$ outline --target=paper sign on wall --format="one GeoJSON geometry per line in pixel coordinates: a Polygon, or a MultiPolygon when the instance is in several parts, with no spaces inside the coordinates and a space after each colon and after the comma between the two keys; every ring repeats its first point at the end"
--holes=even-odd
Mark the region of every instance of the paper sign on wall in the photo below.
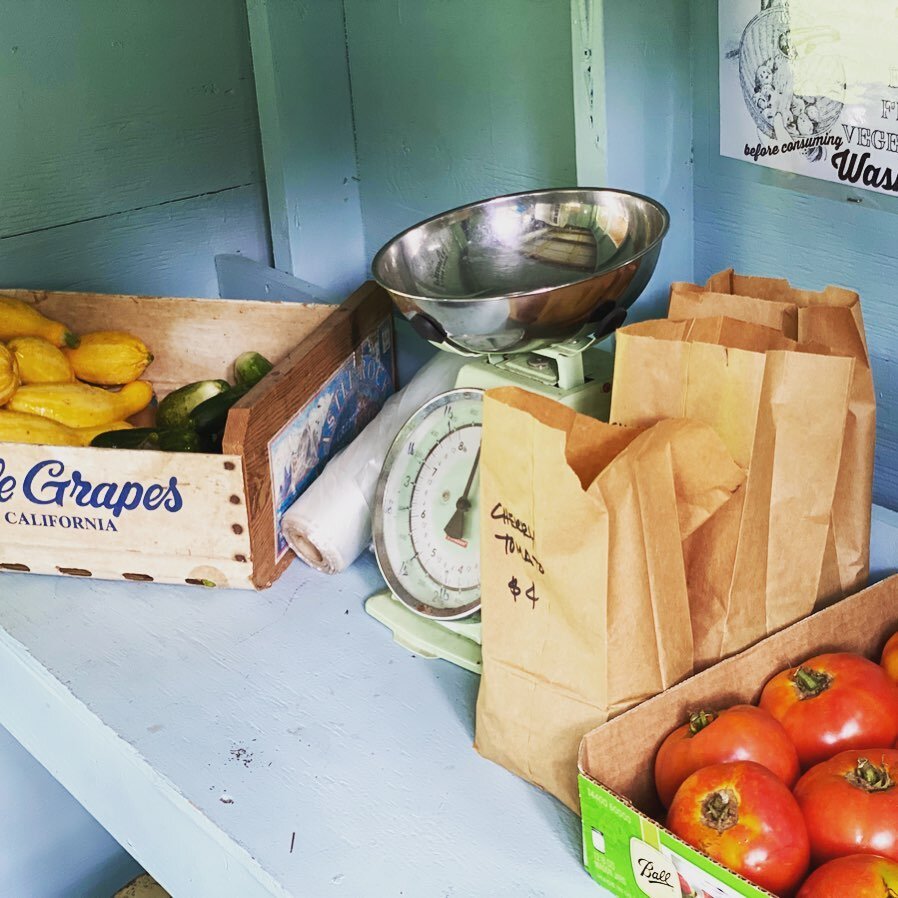
{"type": "Polygon", "coordinates": [[[855,13],[843,0],[719,0],[721,154],[767,167],[885,193],[898,193],[898,0],[866,0],[855,13]]]}

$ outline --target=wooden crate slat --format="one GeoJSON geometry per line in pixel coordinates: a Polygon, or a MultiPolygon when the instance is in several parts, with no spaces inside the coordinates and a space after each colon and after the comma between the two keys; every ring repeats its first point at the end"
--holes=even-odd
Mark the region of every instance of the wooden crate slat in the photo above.
{"type": "Polygon", "coordinates": [[[313,398],[332,374],[351,356],[365,339],[391,318],[392,305],[387,293],[371,281],[359,289],[327,320],[285,357],[275,370],[230,411],[224,438],[224,452],[243,457],[250,517],[255,582],[260,588],[271,584],[290,562],[290,557],[276,558],[273,497],[269,456],[269,442],[295,414],[313,398]]]}

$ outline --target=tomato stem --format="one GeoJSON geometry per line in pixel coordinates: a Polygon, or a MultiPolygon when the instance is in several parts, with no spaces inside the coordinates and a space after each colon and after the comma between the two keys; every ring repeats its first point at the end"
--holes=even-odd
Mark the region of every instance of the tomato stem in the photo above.
{"type": "Polygon", "coordinates": [[[895,787],[895,783],[886,766],[878,767],[865,758],[859,758],[856,767],[845,777],[851,784],[869,793],[887,791],[895,787]]]}
{"type": "Polygon", "coordinates": [[[716,720],[718,716],[714,711],[707,711],[703,710],[691,714],[689,718],[689,730],[690,736],[695,736],[704,729],[716,720]]]}
{"type": "Polygon", "coordinates": [[[798,667],[791,678],[798,690],[800,700],[804,700],[818,696],[828,689],[832,681],[832,677],[825,672],[803,667],[798,667]]]}
{"type": "Polygon", "coordinates": [[[737,824],[739,819],[739,802],[735,793],[730,789],[722,789],[709,794],[705,799],[701,808],[702,819],[705,824],[719,833],[723,833],[737,824]]]}

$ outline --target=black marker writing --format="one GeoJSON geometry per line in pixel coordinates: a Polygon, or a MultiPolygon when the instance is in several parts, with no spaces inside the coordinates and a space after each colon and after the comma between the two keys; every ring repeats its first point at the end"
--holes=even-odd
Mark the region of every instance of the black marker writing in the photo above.
{"type": "Polygon", "coordinates": [[[493,508],[491,512],[491,517],[495,520],[500,520],[518,532],[531,541],[535,540],[535,534],[532,528],[525,522],[515,516],[504,507],[501,503],[497,503],[493,508]]]}
{"type": "Polygon", "coordinates": [[[528,564],[536,568],[540,574],[545,574],[545,570],[543,566],[535,556],[524,546],[518,544],[513,536],[504,534],[495,534],[495,538],[504,543],[505,555],[518,555],[528,564]]]}

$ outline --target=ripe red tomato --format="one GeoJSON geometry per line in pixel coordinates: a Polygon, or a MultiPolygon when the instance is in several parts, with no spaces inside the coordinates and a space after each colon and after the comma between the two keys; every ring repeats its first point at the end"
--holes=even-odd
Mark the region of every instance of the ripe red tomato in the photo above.
{"type": "Polygon", "coordinates": [[[797,749],[801,766],[806,769],[848,749],[884,748],[893,746],[898,736],[898,686],[891,682],[882,668],[864,657],[849,652],[817,656],[799,667],[784,671],[769,681],[762,692],[760,705],[781,723],[797,749]]]}
{"type": "Polygon", "coordinates": [[[884,649],[881,660],[881,664],[890,680],[898,685],[898,632],[896,632],[888,641],[884,649]]]}
{"type": "Polygon", "coordinates": [[[806,881],[799,892],[797,898],[894,898],[898,893],[898,863],[888,859],[871,855],[854,855],[832,861],[816,870],[806,881]]]}
{"type": "Polygon", "coordinates": [[[789,789],[771,772],[755,762],[737,761],[705,767],[689,776],[676,793],[668,813],[667,826],[679,838],[761,887],[785,898],[792,895],[806,873],[809,862],[809,846],[806,827],[799,808],[789,789]]]}
{"type": "Polygon", "coordinates": [[[893,776],[898,777],[898,751],[891,749],[872,749],[868,751],[848,751],[816,766],[802,776],[795,788],[794,793],[806,821],[814,862],[819,864],[836,858],[859,853],[880,855],[898,861],[898,783],[893,776]]]}
{"type": "Polygon", "coordinates": [[[797,752],[781,724],[765,711],[750,705],[738,705],[718,713],[702,711],[691,715],[688,722],[671,733],[665,740],[658,752],[655,763],[655,783],[660,798],[665,807],[669,806],[677,789],[688,776],[705,766],[737,760],[754,761],[767,768],[791,788],[797,780],[800,772],[797,752]]]}

